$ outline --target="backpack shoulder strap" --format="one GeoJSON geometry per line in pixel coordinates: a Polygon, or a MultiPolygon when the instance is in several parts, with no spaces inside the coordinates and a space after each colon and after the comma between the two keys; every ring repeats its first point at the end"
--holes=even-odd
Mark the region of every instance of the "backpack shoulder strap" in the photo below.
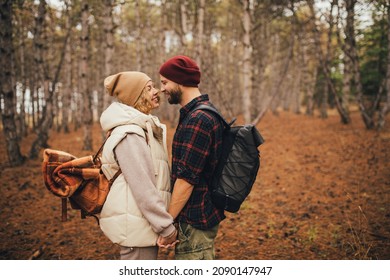
{"type": "Polygon", "coordinates": [[[201,104],[197,106],[193,109],[193,111],[198,110],[206,110],[212,112],[218,116],[222,121],[224,124],[226,128],[230,128],[233,123],[234,123],[236,119],[235,118],[229,123],[228,123],[217,109],[209,105],[203,104],[201,104]]]}
{"type": "Polygon", "coordinates": [[[111,131],[108,131],[105,139],[98,150],[94,155],[93,158],[93,162],[96,162],[96,160],[101,153],[103,149],[104,145],[108,139],[111,134],[113,129],[109,130],[111,131]]]}

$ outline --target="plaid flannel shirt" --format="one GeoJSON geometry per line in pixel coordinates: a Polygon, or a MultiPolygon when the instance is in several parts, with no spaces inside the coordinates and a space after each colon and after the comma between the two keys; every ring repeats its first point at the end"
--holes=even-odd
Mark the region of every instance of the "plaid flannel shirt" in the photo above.
{"type": "Polygon", "coordinates": [[[224,211],[215,207],[211,200],[208,184],[216,166],[221,150],[223,128],[223,124],[213,113],[203,110],[196,110],[191,112],[196,105],[203,104],[210,104],[208,95],[201,95],[180,109],[180,116],[179,123],[174,136],[172,148],[172,170],[171,181],[173,186],[177,178],[183,179],[194,186],[193,191],[187,203],[177,218],[177,221],[185,222],[196,228],[203,229],[208,229],[218,224],[225,218],[224,211]]]}

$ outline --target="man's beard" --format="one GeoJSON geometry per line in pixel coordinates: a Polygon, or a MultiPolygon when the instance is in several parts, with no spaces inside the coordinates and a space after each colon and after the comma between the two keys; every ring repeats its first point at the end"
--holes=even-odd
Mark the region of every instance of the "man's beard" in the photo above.
{"type": "Polygon", "coordinates": [[[168,91],[168,102],[171,104],[180,104],[182,100],[182,92],[178,86],[177,88],[170,91],[168,91]]]}

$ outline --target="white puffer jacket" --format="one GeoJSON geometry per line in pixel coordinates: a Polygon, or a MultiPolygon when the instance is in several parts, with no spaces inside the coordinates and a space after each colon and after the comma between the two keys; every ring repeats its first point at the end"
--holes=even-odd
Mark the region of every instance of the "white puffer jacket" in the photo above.
{"type": "MultiPolygon", "coordinates": [[[[104,131],[108,131],[113,129],[110,136],[105,143],[102,155],[102,169],[107,178],[112,178],[119,168],[114,151],[115,147],[131,132],[145,138],[145,145],[149,145],[154,166],[156,187],[165,203],[165,210],[168,207],[171,195],[170,190],[170,171],[166,146],[166,130],[165,126],[159,122],[158,118],[150,115],[146,115],[131,107],[120,103],[114,102],[104,111],[100,119],[101,125],[104,131]],[[158,141],[155,136],[157,136],[164,141],[158,141]]],[[[122,173],[114,182],[109,193],[100,215],[100,226],[105,235],[114,243],[124,246],[131,247],[143,247],[156,245],[158,235],[152,227],[148,220],[143,216],[139,208],[129,185],[126,181],[122,173]]],[[[128,161],[134,164],[139,164],[139,159],[133,158],[130,154],[128,161]]]]}

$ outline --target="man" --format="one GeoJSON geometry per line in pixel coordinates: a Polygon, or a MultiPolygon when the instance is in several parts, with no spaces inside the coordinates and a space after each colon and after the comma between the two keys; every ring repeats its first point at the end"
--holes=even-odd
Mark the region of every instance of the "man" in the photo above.
{"type": "MultiPolygon", "coordinates": [[[[200,79],[201,73],[196,63],[188,57],[180,55],[170,59],[163,64],[160,69],[161,90],[167,97],[170,104],[181,104],[179,122],[174,137],[172,147],[172,169],[171,180],[173,187],[172,198],[169,208],[169,212],[178,224],[178,242],[175,249],[175,259],[215,259],[214,244],[220,222],[225,218],[224,211],[215,207],[211,200],[208,184],[216,166],[221,151],[223,124],[216,115],[208,111],[202,110],[194,110],[197,105],[202,104],[212,105],[209,100],[208,95],[200,93],[198,86],[200,79]]],[[[163,247],[169,247],[170,240],[160,237],[159,244],[163,247]]]]}

